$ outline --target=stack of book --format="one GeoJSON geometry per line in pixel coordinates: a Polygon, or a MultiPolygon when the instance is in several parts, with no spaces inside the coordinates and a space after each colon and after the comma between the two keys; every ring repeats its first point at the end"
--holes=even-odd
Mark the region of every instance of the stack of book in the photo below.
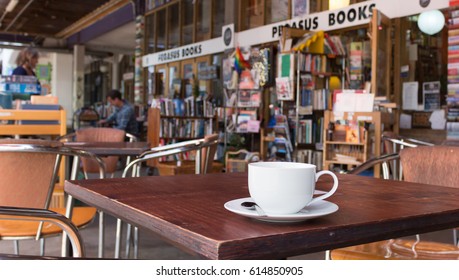
{"type": "Polygon", "coordinates": [[[325,34],[324,47],[324,51],[326,54],[341,55],[346,55],[346,52],[341,40],[340,36],[335,35],[331,36],[327,34],[325,34]]]}
{"type": "Polygon", "coordinates": [[[2,108],[11,108],[11,105],[9,99],[15,99],[30,100],[30,95],[35,94],[41,94],[41,87],[37,80],[36,76],[19,76],[15,75],[7,76],[0,76],[0,92],[3,97],[7,96],[7,98],[2,98],[2,100],[6,99],[8,104],[2,104],[2,108]]]}
{"type": "Polygon", "coordinates": [[[446,99],[447,103],[447,139],[459,139],[459,9],[452,9],[450,12],[450,18],[448,22],[448,94],[446,99]]]}

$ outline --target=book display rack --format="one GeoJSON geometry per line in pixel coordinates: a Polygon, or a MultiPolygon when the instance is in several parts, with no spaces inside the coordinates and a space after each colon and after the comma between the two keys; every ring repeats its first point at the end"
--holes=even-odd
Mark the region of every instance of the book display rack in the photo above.
{"type": "Polygon", "coordinates": [[[459,140],[459,7],[454,9],[450,10],[450,18],[448,22],[448,93],[446,97],[447,109],[446,115],[447,121],[446,126],[447,134],[446,136],[448,140],[459,140]]]}

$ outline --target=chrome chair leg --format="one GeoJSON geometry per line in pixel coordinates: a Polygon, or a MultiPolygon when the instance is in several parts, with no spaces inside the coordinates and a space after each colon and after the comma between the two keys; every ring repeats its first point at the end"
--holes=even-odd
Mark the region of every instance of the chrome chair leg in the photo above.
{"type": "Polygon", "coordinates": [[[14,253],[15,255],[19,255],[19,242],[18,240],[14,240],[13,242],[14,246],[14,253]]]}
{"type": "Polygon", "coordinates": [[[104,248],[105,242],[104,235],[105,231],[104,224],[104,213],[105,212],[101,211],[99,213],[99,241],[98,256],[99,258],[103,258],[104,256],[104,248]]]}
{"type": "Polygon", "coordinates": [[[115,244],[115,253],[114,257],[115,259],[119,259],[120,257],[121,236],[122,226],[122,221],[121,219],[117,219],[116,231],[115,244]]]}
{"type": "Polygon", "coordinates": [[[45,240],[44,238],[40,238],[39,243],[40,241],[40,256],[44,256],[45,250],[45,240]]]}
{"type": "Polygon", "coordinates": [[[125,254],[125,258],[128,259],[129,259],[130,252],[131,238],[132,227],[131,224],[128,223],[126,229],[126,235],[125,254]]]}
{"type": "Polygon", "coordinates": [[[139,247],[138,244],[139,238],[139,234],[138,227],[134,227],[134,259],[138,259],[138,251],[139,247]]]}
{"type": "Polygon", "coordinates": [[[453,241],[455,245],[459,247],[458,232],[458,231],[455,227],[453,230],[453,241]]]}
{"type": "MultiPolygon", "coordinates": [[[[68,255],[69,250],[68,237],[66,233],[65,232],[62,235],[61,257],[67,257],[68,255]]],[[[72,210],[74,205],[74,201],[72,196],[70,195],[67,196],[66,211],[65,216],[71,220],[72,218],[72,210]]]]}

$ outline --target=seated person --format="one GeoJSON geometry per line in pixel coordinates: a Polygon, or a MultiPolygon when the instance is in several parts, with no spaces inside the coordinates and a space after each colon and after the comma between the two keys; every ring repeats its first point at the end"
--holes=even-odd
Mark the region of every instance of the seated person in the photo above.
{"type": "Polygon", "coordinates": [[[98,122],[101,124],[113,124],[113,128],[121,129],[128,133],[138,136],[138,126],[136,118],[134,109],[132,105],[122,98],[121,93],[117,90],[113,90],[107,95],[107,99],[111,105],[116,107],[116,111],[107,118],[98,122]]]}

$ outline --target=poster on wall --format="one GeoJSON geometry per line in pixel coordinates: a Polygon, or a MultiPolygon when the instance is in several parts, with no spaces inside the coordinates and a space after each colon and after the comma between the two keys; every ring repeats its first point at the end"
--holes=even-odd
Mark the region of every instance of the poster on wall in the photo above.
{"type": "Polygon", "coordinates": [[[432,111],[438,109],[440,109],[440,84],[439,80],[434,82],[427,82],[423,83],[423,96],[424,110],[427,111],[432,111]]]}
{"type": "Polygon", "coordinates": [[[293,0],[292,3],[292,17],[296,17],[303,16],[309,14],[309,0],[293,0]]]}
{"type": "MultiPolygon", "coordinates": [[[[288,19],[288,11],[289,10],[284,7],[288,7],[288,0],[277,0],[271,2],[271,18],[272,22],[277,22],[288,19]]],[[[302,0],[305,1],[307,0],[302,0]]]]}
{"type": "Polygon", "coordinates": [[[418,86],[419,86],[418,82],[404,82],[403,84],[402,99],[402,109],[405,110],[418,110],[418,86]]]}

